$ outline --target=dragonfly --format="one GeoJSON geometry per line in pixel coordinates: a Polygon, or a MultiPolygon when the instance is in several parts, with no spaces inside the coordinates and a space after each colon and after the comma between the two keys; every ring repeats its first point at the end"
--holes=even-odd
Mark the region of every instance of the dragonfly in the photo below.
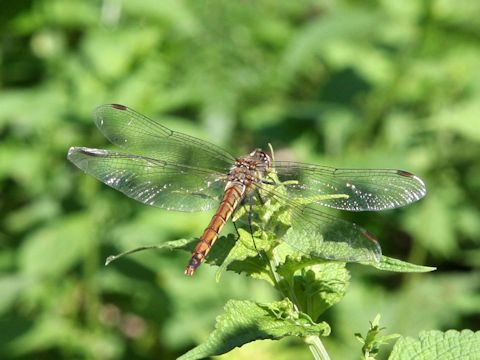
{"type": "Polygon", "coordinates": [[[205,259],[226,223],[238,209],[245,205],[253,195],[260,192],[288,209],[292,226],[283,240],[292,247],[321,258],[349,262],[379,262],[381,257],[381,248],[374,235],[356,224],[332,215],[326,208],[350,211],[377,211],[402,207],[423,198],[426,193],[424,182],[418,177],[407,171],[390,169],[357,169],[337,168],[290,161],[277,161],[259,148],[242,157],[235,157],[222,148],[211,143],[180,132],[174,131],[126,106],[117,104],[100,105],[94,112],[94,120],[97,127],[109,141],[118,147],[121,151],[81,147],[71,147],[68,152],[68,159],[79,168],[109,186],[142,203],[168,210],[188,212],[217,210],[199,240],[185,270],[185,274],[191,276],[205,259]]]}

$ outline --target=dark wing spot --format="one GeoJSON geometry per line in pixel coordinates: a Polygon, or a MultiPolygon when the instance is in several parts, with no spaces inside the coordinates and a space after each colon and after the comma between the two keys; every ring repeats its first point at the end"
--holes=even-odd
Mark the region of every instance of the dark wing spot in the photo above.
{"type": "Polygon", "coordinates": [[[107,151],[106,150],[98,149],[82,148],[84,147],[80,148],[76,148],[76,152],[84,154],[89,156],[96,157],[104,157],[107,155],[107,151]]]}
{"type": "Polygon", "coordinates": [[[397,174],[401,176],[408,177],[412,177],[415,176],[411,173],[406,171],[401,170],[397,170],[397,174]]]}
{"type": "Polygon", "coordinates": [[[121,110],[127,110],[127,107],[123,105],[117,104],[111,104],[111,105],[114,109],[121,110]]]}

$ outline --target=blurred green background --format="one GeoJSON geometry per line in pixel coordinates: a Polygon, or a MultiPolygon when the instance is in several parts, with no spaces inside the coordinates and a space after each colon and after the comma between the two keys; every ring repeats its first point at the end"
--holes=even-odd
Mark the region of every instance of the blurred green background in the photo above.
{"type": "MultiPolygon", "coordinates": [[[[78,170],[65,159],[69,146],[105,147],[107,142],[93,124],[91,113],[99,104],[113,102],[128,105],[168,126],[215,143],[238,155],[271,142],[277,154],[295,160],[335,166],[397,168],[414,172],[425,180],[428,190],[427,198],[407,208],[379,213],[341,214],[377,234],[386,255],[439,268],[435,273],[415,275],[388,274],[353,264],[351,286],[344,300],[326,313],[334,333],[324,342],[333,359],[357,359],[361,351],[353,332],[367,332],[368,322],[379,312],[388,331],[415,336],[421,329],[479,329],[480,206],[480,2],[468,0],[342,1],[290,1],[20,0],[0,3],[0,358],[173,359],[206,338],[228,298],[268,301],[277,296],[263,283],[236,275],[223,276],[220,285],[214,281],[215,269],[203,265],[193,279],[182,275],[189,254],[153,251],[137,254],[104,268],[105,256],[136,246],[200,235],[212,214],[171,213],[134,202],[78,170]]],[[[311,359],[307,348],[296,340],[256,342],[226,355],[224,359],[311,359]]]]}

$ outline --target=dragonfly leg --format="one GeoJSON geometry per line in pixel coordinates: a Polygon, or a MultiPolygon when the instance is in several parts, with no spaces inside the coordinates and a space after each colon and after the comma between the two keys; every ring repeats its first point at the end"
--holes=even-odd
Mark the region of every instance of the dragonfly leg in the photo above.
{"type": "Polygon", "coordinates": [[[234,227],[237,234],[237,240],[240,238],[240,234],[237,227],[236,222],[237,221],[232,221],[232,223],[234,227]]]}
{"type": "MultiPolygon", "coordinates": [[[[249,209],[248,218],[249,232],[251,236],[254,247],[258,254],[261,256],[261,255],[257,247],[253,236],[252,217],[252,202],[253,201],[249,200],[249,209]]],[[[235,230],[237,234],[237,240],[240,239],[240,234],[236,223],[237,222],[232,220],[232,224],[234,225],[235,230]]],[[[250,195],[249,199],[253,198],[250,195]]]]}
{"type": "Polygon", "coordinates": [[[268,185],[276,185],[277,183],[273,177],[269,174],[267,174],[265,179],[263,179],[262,178],[261,183],[268,185]]]}
{"type": "Polygon", "coordinates": [[[271,185],[276,185],[277,183],[272,180],[273,181],[262,180],[261,182],[262,184],[271,185]]]}
{"type": "Polygon", "coordinates": [[[254,192],[256,193],[255,194],[258,200],[262,206],[264,206],[266,201],[265,200],[262,196],[258,190],[254,192]]]}
{"type": "Polygon", "coordinates": [[[253,229],[252,225],[253,221],[253,198],[252,194],[250,194],[245,198],[248,199],[248,204],[249,208],[248,213],[248,220],[249,230],[253,241],[253,229]]]}
{"type": "MultiPolygon", "coordinates": [[[[250,233],[254,247],[258,255],[262,258],[263,258],[262,254],[261,253],[258,249],[256,245],[255,240],[252,234],[252,227],[250,223],[249,222],[250,229],[250,233]]],[[[236,222],[232,221],[233,224],[237,234],[237,241],[240,237],[240,234],[237,227],[236,222]]]]}

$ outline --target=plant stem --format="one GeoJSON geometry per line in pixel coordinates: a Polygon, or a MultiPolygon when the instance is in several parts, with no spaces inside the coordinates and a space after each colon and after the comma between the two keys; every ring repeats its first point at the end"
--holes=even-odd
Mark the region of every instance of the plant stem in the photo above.
{"type": "Polygon", "coordinates": [[[279,284],[280,280],[280,279],[276,271],[276,267],[278,266],[278,260],[273,250],[265,255],[267,255],[268,264],[271,275],[271,277],[274,281],[276,285],[276,288],[280,290],[279,284]]]}
{"type": "MultiPolygon", "coordinates": [[[[310,350],[315,360],[331,360],[323,344],[318,336],[312,336],[305,337],[305,343],[308,344],[310,350]]],[[[281,290],[278,285],[280,280],[275,270],[278,264],[278,260],[276,255],[274,251],[273,251],[268,258],[269,265],[272,276],[275,281],[277,285],[277,289],[281,290]]],[[[301,311],[298,301],[292,288],[288,286],[289,294],[287,295],[293,303],[297,311],[301,311]]]]}
{"type": "Polygon", "coordinates": [[[305,339],[305,341],[308,345],[311,352],[315,360],[330,360],[330,358],[323,344],[318,336],[310,336],[305,339]]]}
{"type": "Polygon", "coordinates": [[[280,285],[280,277],[276,271],[279,261],[278,257],[274,250],[268,254],[268,262],[272,278],[274,279],[276,286],[277,290],[281,292],[283,296],[285,296],[291,300],[296,310],[299,311],[301,310],[299,303],[291,286],[287,287],[288,293],[285,293],[280,285]]]}

